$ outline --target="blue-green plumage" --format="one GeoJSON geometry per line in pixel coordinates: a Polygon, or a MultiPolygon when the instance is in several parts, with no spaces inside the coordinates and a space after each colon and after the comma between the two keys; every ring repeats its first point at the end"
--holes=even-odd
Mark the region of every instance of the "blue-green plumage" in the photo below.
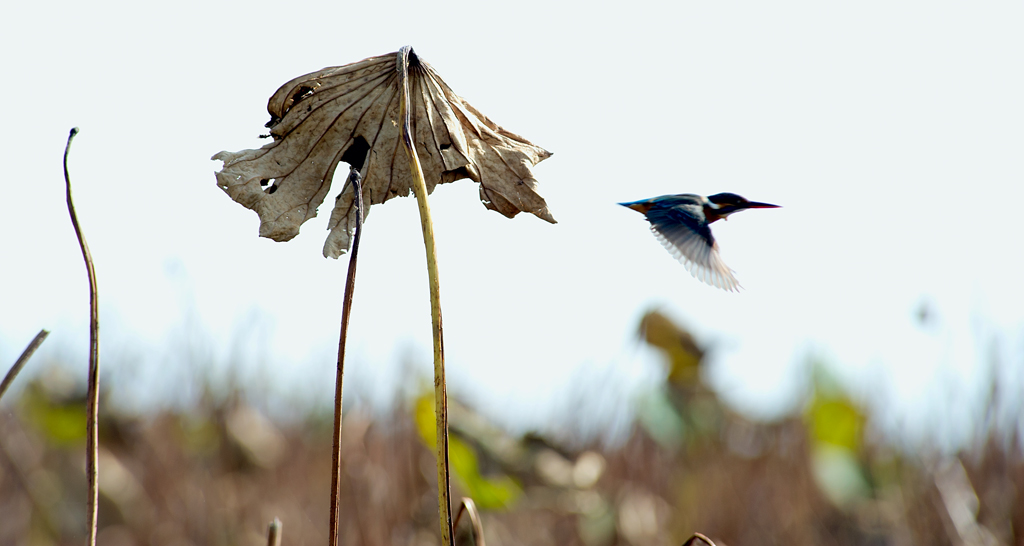
{"type": "Polygon", "coordinates": [[[652,232],[671,254],[684,264],[689,272],[696,278],[708,284],[730,291],[737,291],[740,287],[731,269],[721,260],[716,243],[710,228],[710,224],[735,212],[752,208],[777,208],[777,205],[750,201],[738,195],[730,193],[720,193],[706,197],[694,194],[667,195],[639,201],[620,203],[621,205],[643,213],[651,225],[652,232]]]}

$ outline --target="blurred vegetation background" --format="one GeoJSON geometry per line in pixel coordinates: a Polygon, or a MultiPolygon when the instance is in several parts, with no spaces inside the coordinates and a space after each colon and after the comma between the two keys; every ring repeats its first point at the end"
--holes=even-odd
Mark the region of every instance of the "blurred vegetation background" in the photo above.
{"type": "MultiPolygon", "coordinates": [[[[882,416],[851,395],[822,362],[807,363],[807,389],[796,410],[770,421],[755,420],[731,410],[705,382],[707,347],[660,311],[650,311],[637,327],[638,338],[664,355],[664,382],[633,401],[633,412],[613,432],[599,420],[608,390],[583,387],[570,398],[564,422],[540,431],[513,434],[452,397],[451,452],[456,498],[470,496],[481,510],[488,545],[679,545],[694,532],[703,532],[719,544],[852,545],[1024,545],[1024,465],[1021,414],[1001,410],[1016,390],[1002,388],[993,378],[983,413],[968,444],[955,453],[924,442],[912,443],[882,432],[876,423],[882,416]]],[[[261,389],[242,388],[240,381],[226,388],[192,384],[195,403],[163,404],[156,410],[138,412],[136,403],[117,404],[117,392],[104,391],[100,428],[100,545],[265,545],[266,524],[277,516],[284,524],[284,545],[309,545],[326,543],[331,453],[331,409],[325,404],[307,403],[302,411],[281,412],[261,389]]],[[[41,369],[0,404],[0,545],[65,545],[84,541],[86,482],[84,472],[85,386],[59,362],[31,362],[41,369]]],[[[383,413],[357,404],[348,407],[343,426],[342,544],[423,546],[439,544],[436,526],[433,399],[428,379],[410,376],[398,401],[383,413]]]]}

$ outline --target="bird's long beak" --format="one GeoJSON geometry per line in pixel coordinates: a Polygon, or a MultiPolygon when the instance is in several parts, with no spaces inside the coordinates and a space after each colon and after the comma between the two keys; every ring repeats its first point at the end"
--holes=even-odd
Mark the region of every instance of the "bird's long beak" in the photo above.
{"type": "Polygon", "coordinates": [[[744,208],[782,208],[777,205],[759,202],[749,202],[744,204],[744,208]]]}
{"type": "Polygon", "coordinates": [[[641,213],[645,214],[651,209],[651,204],[649,200],[642,201],[630,202],[617,203],[623,206],[641,213]]]}

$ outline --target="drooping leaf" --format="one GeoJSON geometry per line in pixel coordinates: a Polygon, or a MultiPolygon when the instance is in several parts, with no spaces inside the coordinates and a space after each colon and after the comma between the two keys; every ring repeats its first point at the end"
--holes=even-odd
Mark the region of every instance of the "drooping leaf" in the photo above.
{"type": "MultiPolygon", "coordinates": [[[[261,218],[260,236],[286,242],[297,234],[302,223],[315,216],[330,188],[335,169],[341,160],[360,168],[363,179],[363,199],[367,206],[384,202],[393,197],[409,195],[412,182],[408,156],[402,148],[396,52],[343,66],[327,68],[294,79],[281,87],[269,100],[271,143],[259,149],[217,153],[212,159],[224,161],[223,169],[217,173],[217,184],[237,202],[256,211],[261,218]]],[[[428,64],[411,52],[409,70],[412,133],[429,193],[439,184],[467,177],[479,183],[483,205],[510,218],[524,210],[552,223],[556,222],[539,193],[531,168],[551,153],[498,126],[452,91],[428,64]]],[[[337,197],[329,223],[329,232],[323,255],[336,258],[348,250],[355,224],[354,190],[347,183],[337,197]]]]}
{"type": "Polygon", "coordinates": [[[693,335],[657,309],[646,313],[641,320],[639,332],[642,339],[650,345],[659,349],[664,352],[668,360],[669,368],[669,381],[679,386],[692,386],[700,380],[699,371],[704,358],[705,352],[697,343],[693,335]]]}

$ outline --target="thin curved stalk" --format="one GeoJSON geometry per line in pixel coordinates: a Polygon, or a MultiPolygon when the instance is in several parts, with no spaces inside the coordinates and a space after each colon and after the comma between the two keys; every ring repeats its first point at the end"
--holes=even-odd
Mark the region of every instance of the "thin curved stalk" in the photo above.
{"type": "Polygon", "coordinates": [[[92,257],[78,221],[73,203],[67,161],[71,142],[78,132],[78,127],[71,129],[65,149],[63,163],[66,186],[66,201],[73,226],[81,248],[86,267],[90,291],[90,349],[88,382],[86,471],[88,482],[88,501],[87,505],[88,545],[95,546],[98,520],[98,470],[97,465],[98,443],[99,372],[99,324],[97,282],[92,257]]]}
{"type": "Polygon", "coordinates": [[[355,205],[357,210],[354,234],[348,267],[342,312],[337,365],[335,402],[331,498],[331,507],[329,529],[329,546],[337,546],[338,542],[340,506],[341,441],[344,359],[348,328],[354,290],[357,261],[363,218],[363,205],[359,171],[352,166],[347,183],[352,184],[355,195],[355,205]]]}
{"type": "Polygon", "coordinates": [[[26,348],[6,375],[0,385],[0,399],[4,394],[13,382],[15,378],[27,362],[49,334],[49,331],[42,329],[35,337],[26,348]]]}
{"type": "Polygon", "coordinates": [[[710,546],[715,546],[715,543],[711,539],[699,532],[695,532],[682,546],[700,546],[701,542],[702,542],[710,546]]]}
{"type": "Polygon", "coordinates": [[[434,363],[435,409],[437,428],[436,451],[437,460],[439,517],[443,546],[452,546],[453,530],[450,500],[450,476],[448,454],[447,404],[438,272],[432,223],[424,178],[412,137],[409,105],[409,85],[408,76],[409,58],[412,53],[412,47],[403,46],[397,54],[397,68],[401,90],[400,99],[403,144],[409,157],[413,183],[412,188],[416,196],[420,215],[426,254],[431,305],[434,363]]]}
{"type": "Polygon", "coordinates": [[[454,522],[454,526],[457,531],[462,514],[466,514],[469,519],[469,534],[472,540],[473,546],[485,546],[485,542],[481,519],[473,501],[469,497],[464,497],[461,503],[454,522]]]}

